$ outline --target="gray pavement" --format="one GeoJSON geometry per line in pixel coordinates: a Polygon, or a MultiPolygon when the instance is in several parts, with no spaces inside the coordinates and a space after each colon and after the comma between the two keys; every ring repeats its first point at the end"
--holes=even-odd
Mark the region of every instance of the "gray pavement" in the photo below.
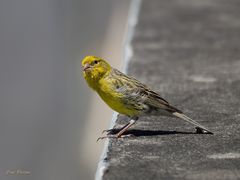
{"type": "MultiPolygon", "coordinates": [[[[162,0],[153,0],[151,1],[143,1],[140,9],[139,18],[132,41],[133,55],[128,65],[128,74],[135,77],[148,85],[161,94],[164,98],[213,132],[215,135],[205,134],[196,134],[193,126],[176,118],[162,117],[141,117],[136,124],[127,132],[136,135],[134,137],[119,139],[110,139],[107,155],[104,161],[107,165],[103,175],[103,180],[135,179],[240,179],[240,93],[240,1],[234,0],[225,1],[221,0],[172,0],[168,1],[162,0]]],[[[127,122],[127,117],[119,115],[115,127],[119,127],[127,122]]]]}

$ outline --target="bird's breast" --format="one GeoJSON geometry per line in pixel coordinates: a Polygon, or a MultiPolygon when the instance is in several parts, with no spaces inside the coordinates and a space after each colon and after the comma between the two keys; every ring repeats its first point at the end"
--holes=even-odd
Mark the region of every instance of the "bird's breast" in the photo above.
{"type": "Polygon", "coordinates": [[[125,102],[124,99],[125,98],[124,94],[119,92],[112,86],[111,82],[101,82],[102,84],[98,87],[100,87],[97,91],[99,95],[107,105],[113,109],[113,110],[118,112],[119,113],[124,114],[129,116],[133,116],[138,114],[138,111],[135,109],[129,107],[123,102],[125,102]]]}

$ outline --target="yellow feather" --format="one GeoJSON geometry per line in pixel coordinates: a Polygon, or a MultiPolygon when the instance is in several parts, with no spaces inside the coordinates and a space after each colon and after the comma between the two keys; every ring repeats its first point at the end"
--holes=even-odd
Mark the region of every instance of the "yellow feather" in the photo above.
{"type": "Polygon", "coordinates": [[[133,109],[129,109],[122,101],[123,94],[117,92],[115,88],[112,84],[113,82],[107,78],[106,78],[110,73],[112,71],[112,67],[104,60],[95,56],[88,56],[83,59],[82,64],[84,66],[87,64],[91,65],[91,68],[88,69],[90,70],[84,71],[84,77],[90,87],[97,92],[104,102],[114,110],[122,114],[128,115],[129,116],[133,116],[137,114],[137,110],[133,109]],[[98,63],[94,63],[94,61],[99,61],[98,63]]]}

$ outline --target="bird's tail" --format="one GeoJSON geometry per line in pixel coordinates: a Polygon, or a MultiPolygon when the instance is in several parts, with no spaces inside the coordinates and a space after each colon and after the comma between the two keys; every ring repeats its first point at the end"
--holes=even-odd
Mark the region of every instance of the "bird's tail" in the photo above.
{"type": "Polygon", "coordinates": [[[202,130],[208,131],[205,133],[208,133],[213,134],[213,133],[203,126],[197,122],[190,118],[184,114],[179,112],[176,112],[172,113],[172,114],[177,117],[190,123],[198,127],[196,127],[197,131],[199,128],[202,130]]]}

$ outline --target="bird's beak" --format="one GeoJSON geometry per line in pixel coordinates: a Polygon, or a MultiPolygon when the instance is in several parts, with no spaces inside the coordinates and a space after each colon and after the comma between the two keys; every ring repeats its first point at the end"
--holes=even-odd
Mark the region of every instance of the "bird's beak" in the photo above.
{"type": "Polygon", "coordinates": [[[85,71],[90,68],[92,67],[87,63],[83,66],[83,71],[85,71]]]}

